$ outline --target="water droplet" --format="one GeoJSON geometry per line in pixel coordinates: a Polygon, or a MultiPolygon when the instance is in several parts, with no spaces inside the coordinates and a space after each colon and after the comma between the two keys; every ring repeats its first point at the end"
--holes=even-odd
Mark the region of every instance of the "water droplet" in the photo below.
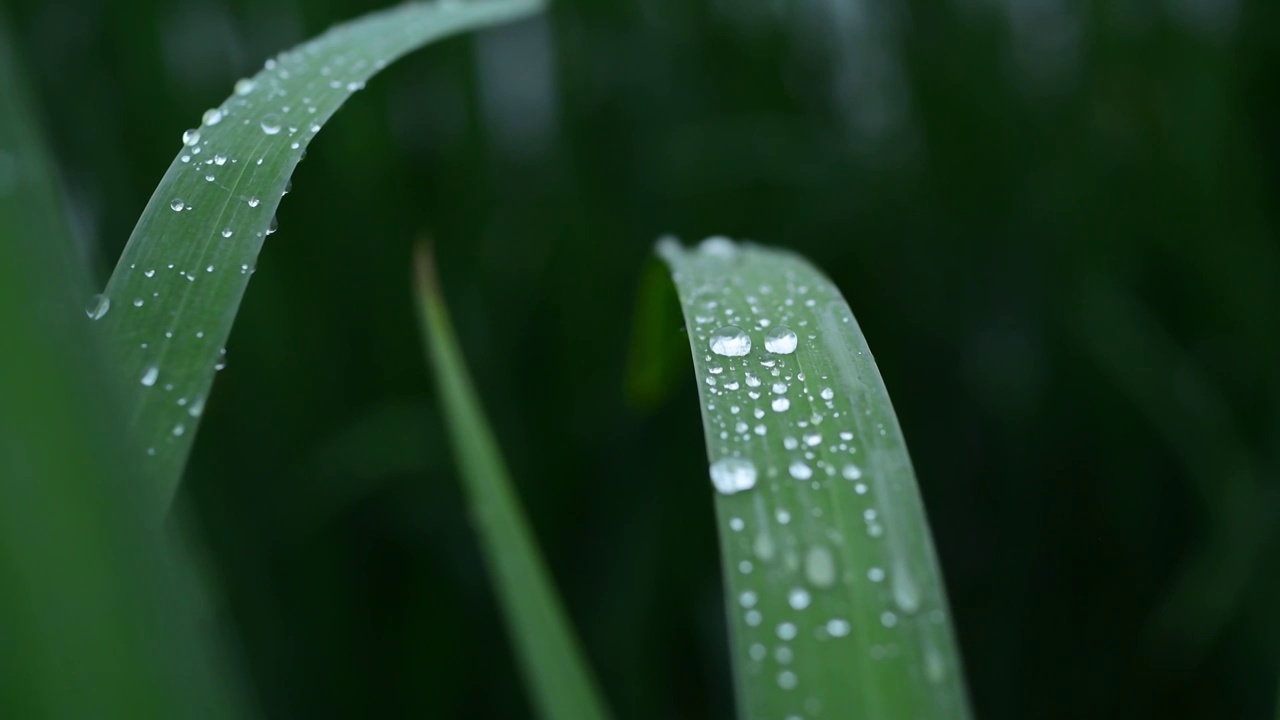
{"type": "Polygon", "coordinates": [[[775,382],[771,387],[772,392],[775,394],[783,394],[788,391],[789,387],[786,383],[782,382],[775,382]]]}
{"type": "Polygon", "coordinates": [[[862,470],[856,465],[851,463],[845,465],[842,469],[841,473],[844,478],[852,481],[860,479],[862,476],[862,470]]]}
{"type": "Polygon", "coordinates": [[[825,546],[815,545],[807,552],[805,560],[805,574],[808,581],[816,587],[825,588],[833,585],[836,578],[835,563],[833,555],[825,546]]]}
{"type": "Polygon", "coordinates": [[[159,371],[157,366],[151,365],[146,368],[141,378],[141,384],[148,387],[154,386],[158,378],[159,371]]]}
{"type": "Polygon", "coordinates": [[[184,145],[191,147],[193,147],[199,143],[200,139],[200,132],[196,129],[192,129],[184,132],[182,138],[184,145]]]}
{"type": "Polygon", "coordinates": [[[228,158],[220,154],[216,154],[214,158],[214,164],[218,166],[224,166],[228,158]]]}
{"type": "Polygon", "coordinates": [[[175,436],[182,436],[185,432],[185,426],[182,424],[176,424],[171,433],[175,436]]]}
{"type": "Polygon", "coordinates": [[[790,408],[790,401],[784,397],[777,397],[772,401],[771,406],[775,412],[784,412],[790,408]]]}
{"type": "Polygon", "coordinates": [[[785,690],[794,689],[798,683],[798,676],[790,670],[779,673],[777,679],[779,687],[785,690]]]}
{"type": "Polygon", "coordinates": [[[745,621],[748,626],[755,627],[760,625],[763,618],[761,613],[757,610],[749,610],[745,615],[745,621]]]}
{"type": "Polygon", "coordinates": [[[762,383],[759,377],[748,371],[745,375],[745,381],[748,387],[760,387],[762,383]]]}
{"type": "Polygon", "coordinates": [[[784,641],[788,641],[794,639],[797,633],[797,628],[793,623],[785,622],[777,626],[776,632],[778,637],[784,641]]]}
{"type": "Polygon", "coordinates": [[[738,357],[746,355],[751,349],[751,341],[748,335],[740,328],[732,325],[719,328],[710,335],[710,348],[715,354],[728,357],[738,357]]]}
{"type": "Polygon", "coordinates": [[[134,307],[142,307],[144,304],[144,300],[140,298],[136,298],[133,302],[134,307]]]}
{"type": "Polygon", "coordinates": [[[820,395],[823,399],[828,401],[833,399],[835,394],[831,387],[826,387],[821,391],[820,395]]]}
{"type": "Polygon", "coordinates": [[[229,238],[233,236],[234,232],[231,228],[226,228],[221,232],[222,238],[229,238]]]}
{"type": "Polygon", "coordinates": [[[712,236],[706,238],[699,244],[698,249],[702,255],[719,259],[730,260],[735,259],[738,255],[738,247],[731,239],[723,236],[712,236]]]}
{"type": "Polygon", "coordinates": [[[749,654],[752,659],[757,661],[761,661],[767,656],[767,649],[763,644],[757,643],[753,643],[749,649],[749,654]]]}
{"type": "Polygon", "coordinates": [[[97,294],[92,296],[86,306],[86,314],[89,319],[94,320],[98,320],[107,314],[110,308],[110,299],[102,294],[97,294]]]}
{"type": "Polygon", "coordinates": [[[188,407],[188,413],[191,417],[196,418],[200,417],[203,411],[205,404],[204,398],[199,398],[188,407]]]}
{"type": "Polygon", "coordinates": [[[897,617],[893,612],[887,611],[882,613],[880,617],[881,623],[884,627],[889,628],[895,627],[898,621],[897,617]]]}
{"type": "Polygon", "coordinates": [[[246,78],[242,78],[235,83],[234,90],[235,94],[239,96],[247,95],[255,89],[256,83],[254,80],[246,78]]]}
{"type": "Polygon", "coordinates": [[[846,431],[842,431],[839,435],[842,441],[852,441],[854,436],[852,432],[846,431]]]}
{"type": "Polygon", "coordinates": [[[811,447],[819,445],[822,440],[821,433],[813,432],[804,435],[804,440],[805,444],[811,447]]]}
{"type": "Polygon", "coordinates": [[[186,206],[183,200],[179,199],[174,199],[170,204],[171,210],[178,212],[182,211],[186,206]]]}
{"type": "Polygon", "coordinates": [[[910,615],[918,611],[920,606],[920,594],[915,582],[911,575],[903,565],[895,565],[894,574],[891,580],[891,589],[894,600],[899,609],[904,613],[910,615]]]}
{"type": "Polygon", "coordinates": [[[739,602],[742,607],[748,609],[754,607],[757,601],[757,596],[755,592],[748,590],[740,594],[739,598],[739,602]]]}
{"type": "Polygon", "coordinates": [[[757,477],[757,469],[751,461],[743,458],[731,457],[724,457],[713,463],[710,467],[710,475],[712,483],[718,492],[725,495],[731,495],[754,487],[757,477]]]}
{"type": "Polygon", "coordinates": [[[215,363],[214,370],[219,371],[225,369],[227,363],[226,358],[226,350],[224,347],[220,352],[219,356],[215,363]]]}
{"type": "Polygon", "coordinates": [[[736,532],[739,532],[744,529],[745,525],[744,521],[739,517],[734,517],[730,519],[729,525],[732,530],[736,532]]]}
{"type": "Polygon", "coordinates": [[[802,461],[794,461],[788,468],[790,476],[798,480],[806,480],[812,477],[813,473],[811,467],[802,461]]]}
{"type": "Polygon", "coordinates": [[[769,352],[777,354],[789,354],[795,352],[798,342],[798,338],[794,331],[784,326],[778,326],[767,333],[765,340],[765,349],[769,352]]]}
{"type": "Polygon", "coordinates": [[[775,514],[775,516],[779,524],[785,525],[789,523],[791,516],[789,512],[785,509],[778,509],[775,514]]]}
{"type": "Polygon", "coordinates": [[[788,595],[788,604],[795,610],[802,610],[808,607],[811,601],[811,597],[808,591],[802,588],[793,588],[788,595]]]}
{"type": "Polygon", "coordinates": [[[279,116],[274,114],[269,114],[261,120],[260,126],[263,132],[268,135],[277,135],[281,130],[281,125],[279,116]]]}
{"type": "Polygon", "coordinates": [[[833,637],[843,637],[848,635],[851,629],[851,625],[848,621],[841,619],[831,619],[826,624],[826,629],[829,635],[833,637]]]}
{"type": "Polygon", "coordinates": [[[144,275],[146,278],[150,278],[154,277],[156,271],[153,269],[149,269],[145,271],[144,270],[144,275]]]}
{"type": "Polygon", "coordinates": [[[219,109],[209,109],[203,114],[202,121],[204,125],[209,126],[217,125],[223,118],[223,112],[219,109]]]}
{"type": "Polygon", "coordinates": [[[266,231],[266,235],[270,235],[275,233],[278,228],[278,221],[277,217],[273,215],[266,231]]]}
{"type": "Polygon", "coordinates": [[[252,208],[256,208],[260,204],[260,200],[256,197],[252,197],[247,200],[247,204],[252,208]]]}
{"type": "Polygon", "coordinates": [[[867,576],[870,581],[876,583],[883,581],[885,577],[885,573],[883,569],[876,567],[872,567],[867,571],[867,576]]]}

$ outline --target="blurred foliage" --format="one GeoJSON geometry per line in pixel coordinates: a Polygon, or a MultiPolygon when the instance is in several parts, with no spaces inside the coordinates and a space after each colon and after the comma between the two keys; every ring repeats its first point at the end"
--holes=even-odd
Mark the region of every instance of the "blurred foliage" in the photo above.
{"type": "MultiPolygon", "coordinates": [[[[692,374],[628,368],[638,309],[636,296],[656,236],[723,233],[788,246],[808,256],[841,286],[871,343],[911,448],[946,577],[979,718],[1173,717],[1254,718],[1272,714],[1279,643],[1280,467],[1280,204],[1280,6],[1270,0],[1004,0],[779,0],[775,2],[560,0],[546,18],[436,46],[387,71],[334,119],[299,170],[258,268],[203,423],[184,494],[220,586],[220,605],[257,698],[271,716],[522,717],[528,714],[440,430],[437,404],[416,344],[408,265],[410,241],[424,231],[437,238],[445,293],[494,428],[612,706],[625,718],[730,718],[730,688],[711,509],[692,374]]],[[[5,6],[57,157],[82,251],[102,282],[187,128],[270,55],[376,4],[351,0],[9,0],[5,6]]]]}

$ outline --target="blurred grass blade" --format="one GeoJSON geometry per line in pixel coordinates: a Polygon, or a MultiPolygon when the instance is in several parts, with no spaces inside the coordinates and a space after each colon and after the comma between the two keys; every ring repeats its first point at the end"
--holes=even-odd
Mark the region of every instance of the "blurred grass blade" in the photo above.
{"type": "Polygon", "coordinates": [[[107,286],[102,304],[91,303],[89,311],[115,346],[119,363],[132,391],[126,420],[146,451],[145,464],[164,498],[170,498],[177,487],[214,374],[224,363],[224,347],[265,237],[274,229],[274,216],[292,173],[310,141],[339,106],[388,63],[425,43],[456,33],[527,15],[541,7],[539,0],[442,1],[437,3],[410,3],[341,26],[270,61],[256,77],[237,82],[234,94],[220,106],[205,113],[201,127],[185,132],[182,147],[144,211],[107,286]]]}
{"type": "Polygon", "coordinates": [[[668,237],[657,246],[678,288],[693,351],[717,511],[740,718],[754,720],[815,716],[869,720],[908,718],[968,718],[967,701],[939,569],[905,443],[879,373],[849,307],[833,284],[803,259],[783,251],[711,238],[689,251],[668,237]]]}
{"type": "Polygon", "coordinates": [[[607,717],[606,709],[567,618],[525,518],[464,363],[437,284],[430,250],[419,246],[416,261],[418,303],[427,350],[441,395],[450,436],[472,507],[472,513],[505,616],[509,634],[515,644],[526,684],[541,717],[547,720],[588,720],[607,717]]]}
{"type": "Polygon", "coordinates": [[[127,472],[127,441],[114,421],[118,397],[88,335],[87,321],[67,299],[82,296],[86,283],[54,182],[54,173],[23,92],[4,23],[0,17],[0,327],[4,332],[0,351],[0,718],[242,718],[199,618],[191,584],[154,513],[147,513],[147,492],[127,472]]]}

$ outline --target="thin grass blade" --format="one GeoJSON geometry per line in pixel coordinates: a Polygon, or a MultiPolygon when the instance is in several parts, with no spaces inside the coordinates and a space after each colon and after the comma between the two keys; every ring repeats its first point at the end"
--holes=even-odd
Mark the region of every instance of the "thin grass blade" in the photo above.
{"type": "Polygon", "coordinates": [[[417,294],[425,346],[442,397],[447,426],[472,509],[472,514],[528,689],[541,718],[548,720],[594,720],[608,717],[607,711],[527,522],[462,357],[438,287],[430,251],[422,246],[416,256],[417,294]]]}
{"type": "Polygon", "coordinates": [[[214,375],[226,363],[226,341],[265,238],[274,230],[274,216],[293,171],[316,134],[342,103],[389,63],[424,44],[446,36],[528,15],[540,8],[540,0],[444,0],[434,3],[411,3],[363,17],[268,61],[263,71],[236,84],[235,92],[221,105],[206,112],[200,126],[183,133],[183,145],[145,209],[104,292],[105,302],[90,311],[114,346],[132,392],[124,420],[140,440],[146,454],[145,464],[164,498],[170,498],[178,485],[214,375]]]}
{"type": "Polygon", "coordinates": [[[4,23],[0,17],[0,333],[0,622],[0,718],[216,718],[245,717],[202,619],[193,581],[156,515],[147,511],[149,489],[134,482],[126,468],[128,439],[113,420],[118,400],[80,308],[67,300],[82,297],[87,283],[62,209],[54,171],[22,87],[4,23]]]}
{"type": "Polygon", "coordinates": [[[817,717],[875,719],[968,717],[968,706],[939,568],[905,443],[880,375],[856,321],[837,287],[802,258],[784,251],[712,238],[690,251],[668,237],[658,243],[659,254],[670,266],[681,300],[695,362],[720,536],[739,714],[744,720],[817,717]]]}

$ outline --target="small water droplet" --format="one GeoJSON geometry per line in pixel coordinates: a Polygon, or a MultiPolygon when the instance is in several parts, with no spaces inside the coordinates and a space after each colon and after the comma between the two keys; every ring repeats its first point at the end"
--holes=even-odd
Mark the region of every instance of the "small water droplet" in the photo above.
{"type": "Polygon", "coordinates": [[[784,641],[788,641],[794,639],[797,634],[797,628],[793,623],[787,622],[779,624],[776,630],[777,636],[784,641]]]}
{"type": "Polygon", "coordinates": [[[234,90],[235,94],[239,96],[249,95],[255,88],[257,83],[253,80],[248,78],[242,78],[235,83],[234,90]]]}
{"type": "Polygon", "coordinates": [[[832,388],[826,387],[821,391],[820,396],[825,400],[832,400],[835,394],[832,388]]]}
{"type": "Polygon", "coordinates": [[[785,397],[777,397],[772,401],[771,406],[775,412],[784,412],[790,408],[790,401],[785,397]]]}
{"type": "Polygon", "coordinates": [[[279,116],[273,113],[265,116],[260,123],[260,127],[265,134],[270,136],[277,135],[281,130],[281,124],[279,116]]]}
{"type": "Polygon", "coordinates": [[[222,238],[229,238],[233,236],[234,232],[231,228],[226,228],[221,232],[222,238]]]}
{"type": "Polygon", "coordinates": [[[774,394],[783,394],[788,391],[789,387],[786,383],[782,382],[776,382],[772,384],[771,389],[774,394]]]}
{"type": "Polygon", "coordinates": [[[185,432],[185,426],[182,424],[176,424],[171,433],[175,436],[182,436],[185,432]]]}
{"type": "Polygon", "coordinates": [[[216,154],[214,158],[214,164],[218,166],[224,166],[228,158],[220,154],[216,154]]]}
{"type": "Polygon", "coordinates": [[[789,328],[782,326],[778,326],[767,333],[765,339],[765,349],[769,352],[776,354],[789,354],[794,352],[797,348],[798,340],[796,333],[789,328]]]}
{"type": "Polygon", "coordinates": [[[149,269],[145,271],[144,270],[144,275],[146,278],[150,278],[154,277],[156,271],[153,269],[149,269]]]}
{"type": "Polygon", "coordinates": [[[106,315],[110,308],[110,299],[102,294],[95,294],[90,299],[86,306],[86,314],[88,318],[95,321],[100,319],[106,315]]]}
{"type": "Polygon", "coordinates": [[[199,143],[200,139],[200,132],[196,129],[192,129],[184,132],[182,138],[184,145],[191,147],[193,147],[199,143]]]}
{"type": "Polygon", "coordinates": [[[851,463],[845,465],[842,469],[841,473],[844,478],[851,481],[860,479],[862,476],[862,470],[856,465],[851,463]]]}
{"type": "Polygon", "coordinates": [[[895,627],[898,621],[897,617],[893,612],[887,611],[882,613],[880,617],[881,623],[884,627],[889,628],[895,627]]]}
{"type": "Polygon", "coordinates": [[[731,325],[719,328],[710,335],[710,348],[715,354],[728,357],[738,357],[746,355],[751,349],[751,341],[748,335],[739,327],[731,325]]]}
{"type": "Polygon", "coordinates": [[[761,623],[763,618],[761,613],[757,610],[752,609],[746,613],[744,619],[747,625],[753,627],[759,626],[761,623]]]}
{"type": "Polygon", "coordinates": [[[795,461],[788,468],[790,475],[794,478],[800,480],[806,480],[812,477],[813,473],[811,467],[802,461],[795,461]]]}
{"type": "Polygon", "coordinates": [[[826,624],[826,629],[829,635],[833,637],[843,637],[848,635],[851,629],[851,625],[848,621],[841,619],[831,619],[826,624]]]}
{"type": "Polygon", "coordinates": [[[207,126],[214,126],[221,122],[224,116],[221,110],[216,108],[207,110],[203,115],[202,120],[203,124],[207,126]]]}
{"type": "Polygon", "coordinates": [[[252,197],[247,200],[247,204],[252,208],[256,208],[260,204],[260,200],[256,197],[252,197]]]}
{"type": "Polygon", "coordinates": [[[786,690],[794,689],[798,683],[798,676],[793,672],[788,670],[780,673],[778,675],[777,681],[780,688],[786,690]]]}
{"type": "Polygon", "coordinates": [[[133,301],[133,306],[138,308],[143,307],[144,303],[144,299],[138,298],[133,301]]]}
{"type": "Polygon", "coordinates": [[[812,432],[804,435],[804,440],[805,444],[811,447],[819,445],[822,440],[821,434],[816,432],[812,432]]]}
{"type": "Polygon", "coordinates": [[[174,199],[170,204],[171,209],[176,212],[182,211],[186,206],[183,200],[179,199],[174,199]]]}
{"type": "Polygon", "coordinates": [[[141,378],[141,384],[148,387],[154,386],[158,378],[159,371],[157,366],[151,365],[146,368],[141,378]]]}
{"type": "Polygon", "coordinates": [[[266,235],[270,235],[275,233],[278,228],[278,220],[276,216],[273,216],[266,231],[266,235]]]}
{"type": "Polygon", "coordinates": [[[808,581],[816,587],[825,588],[833,585],[836,578],[835,562],[832,553],[824,545],[815,545],[807,552],[805,560],[805,574],[808,581]]]}
{"type": "Polygon", "coordinates": [[[226,350],[224,347],[220,352],[219,356],[215,363],[214,368],[217,372],[225,369],[227,363],[226,358],[226,350]]]}
{"type": "Polygon", "coordinates": [[[852,441],[854,436],[852,432],[846,431],[842,431],[839,435],[840,439],[847,442],[852,441]]]}
{"type": "Polygon", "coordinates": [[[878,567],[872,567],[867,571],[867,576],[870,581],[876,583],[883,581],[885,577],[885,573],[884,570],[878,567]]]}
{"type": "Polygon", "coordinates": [[[724,457],[713,463],[710,467],[710,475],[712,483],[718,492],[725,495],[731,495],[754,487],[757,477],[757,469],[751,461],[744,458],[730,457],[724,457]]]}
{"type": "Polygon", "coordinates": [[[811,597],[808,591],[802,588],[793,588],[788,595],[788,604],[795,610],[802,610],[808,607],[811,601],[811,597]]]}
{"type": "Polygon", "coordinates": [[[743,608],[748,609],[754,607],[757,601],[757,596],[755,592],[748,590],[740,594],[739,599],[739,603],[743,608]]]}

